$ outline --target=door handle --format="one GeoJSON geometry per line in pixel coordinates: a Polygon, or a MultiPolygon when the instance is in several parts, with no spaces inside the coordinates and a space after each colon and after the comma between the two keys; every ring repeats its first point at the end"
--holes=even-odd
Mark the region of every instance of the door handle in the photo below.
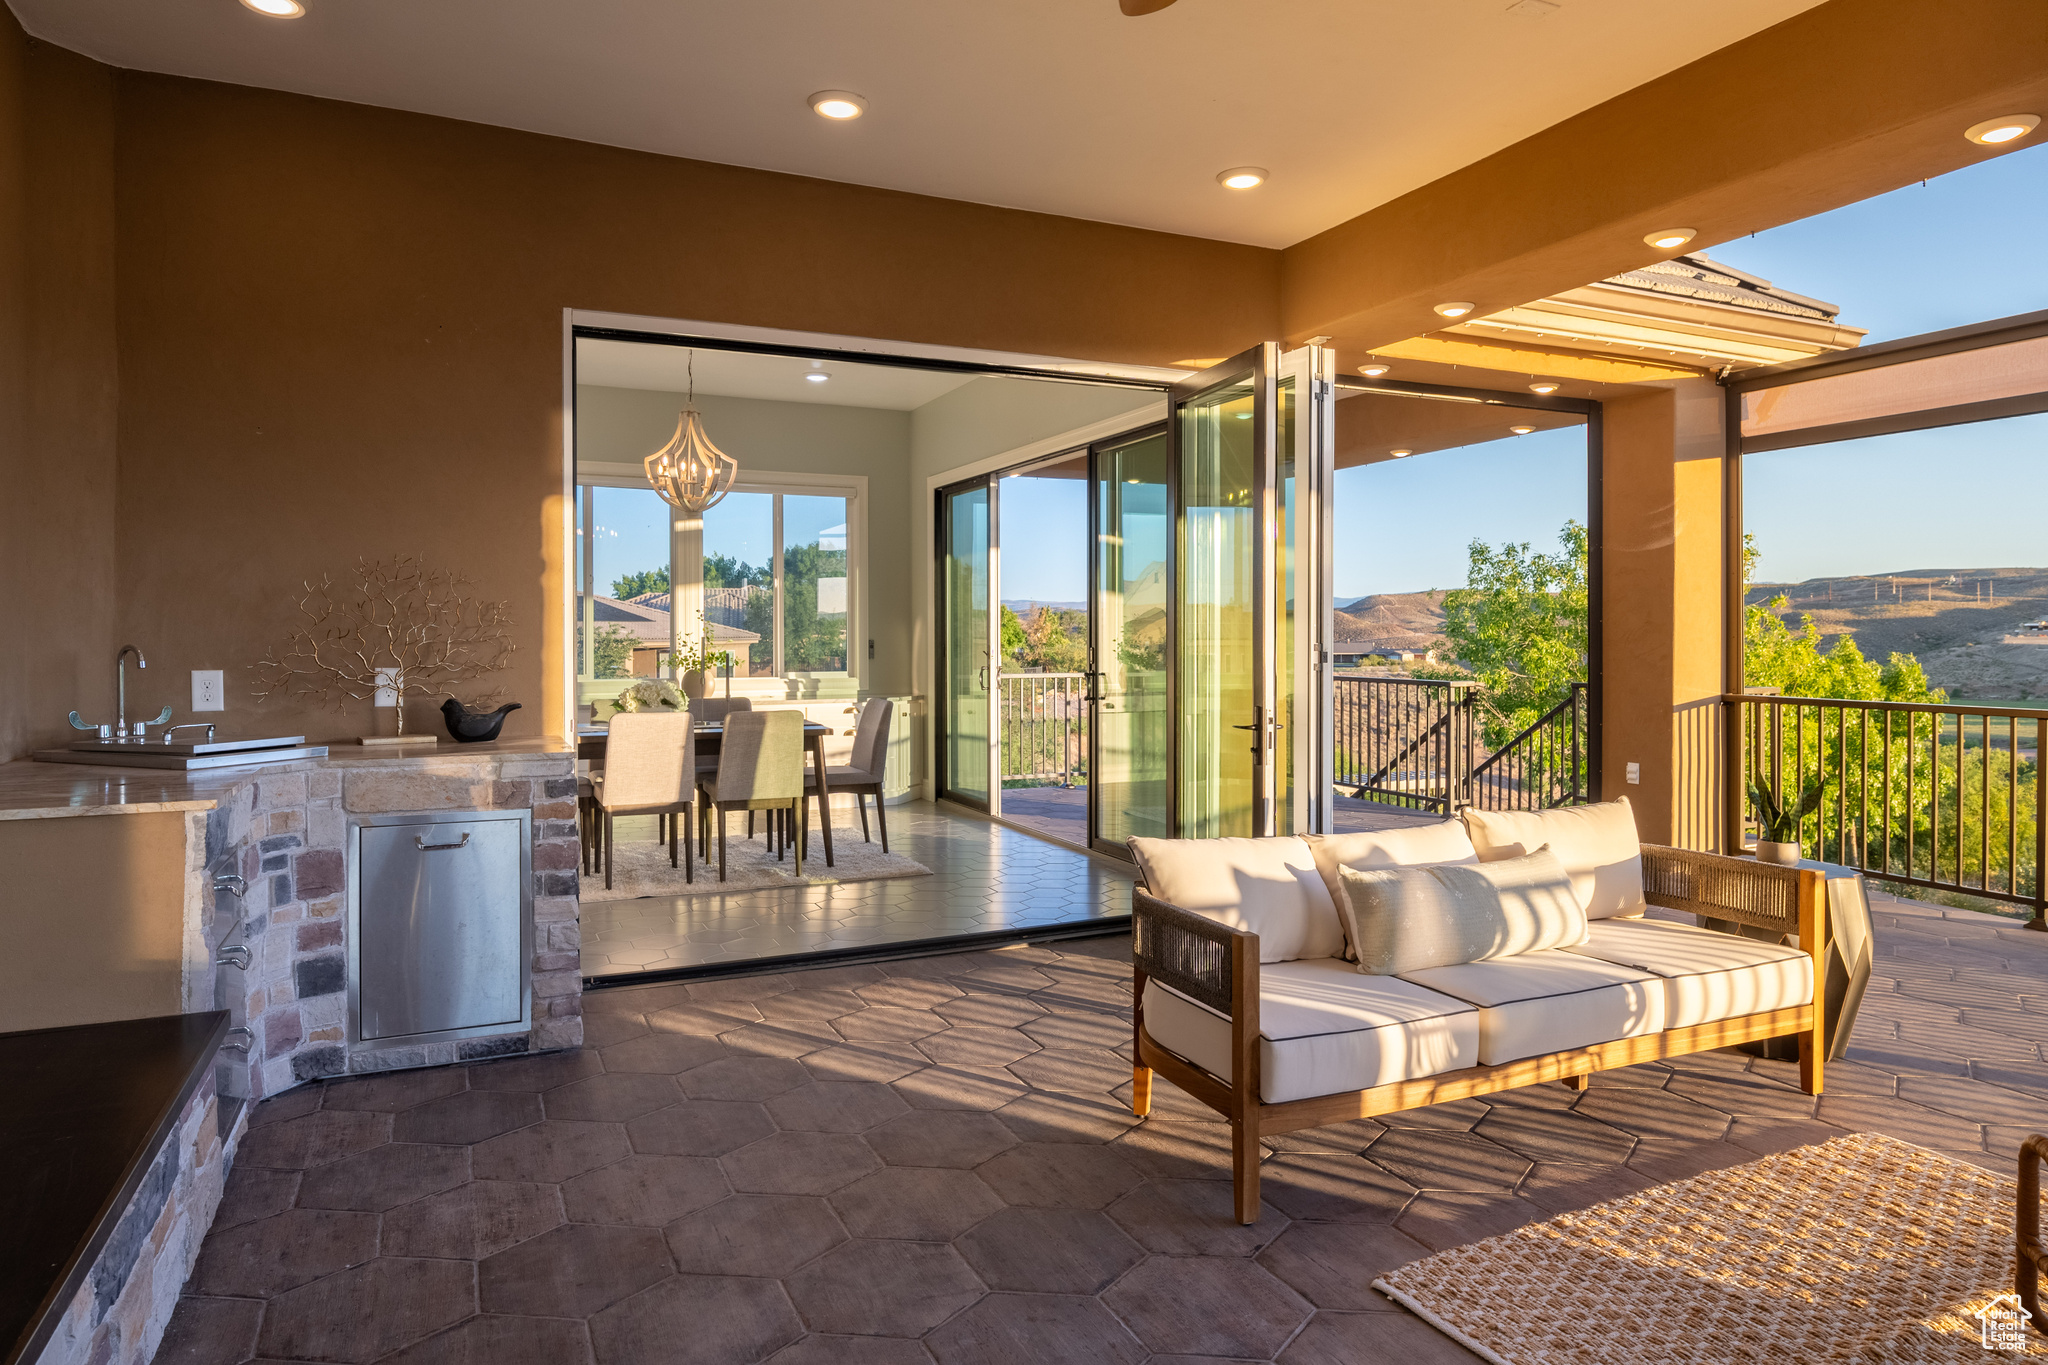
{"type": "Polygon", "coordinates": [[[429,844],[425,843],[422,836],[416,835],[415,840],[416,847],[423,851],[434,851],[459,849],[467,845],[471,837],[470,832],[465,831],[458,842],[451,843],[429,844]]]}

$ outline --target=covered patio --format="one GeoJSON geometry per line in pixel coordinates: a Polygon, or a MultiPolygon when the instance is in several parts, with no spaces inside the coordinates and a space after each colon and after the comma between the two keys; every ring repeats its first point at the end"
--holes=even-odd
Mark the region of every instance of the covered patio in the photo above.
{"type": "Polygon", "coordinates": [[[1597,1075],[1583,1092],[1549,1084],[1273,1139],[1262,1160],[1265,1210],[1252,1228],[1231,1216],[1227,1126],[1161,1081],[1145,1122],[1130,1114],[1129,941],[1123,938],[592,993],[580,1050],[309,1086],[259,1105],[160,1360],[238,1362],[280,1356],[405,1361],[928,1362],[1166,1361],[1200,1357],[1319,1365],[1472,1361],[1478,1358],[1367,1286],[1392,1267],[1530,1222],[1848,1132],[1881,1132],[2004,1175],[2023,1136],[2048,1127],[2048,938],[1991,915],[1877,898],[1875,971],[1850,1050],[1819,1099],[1798,1092],[1795,1065],[1719,1051],[1597,1075]]]}

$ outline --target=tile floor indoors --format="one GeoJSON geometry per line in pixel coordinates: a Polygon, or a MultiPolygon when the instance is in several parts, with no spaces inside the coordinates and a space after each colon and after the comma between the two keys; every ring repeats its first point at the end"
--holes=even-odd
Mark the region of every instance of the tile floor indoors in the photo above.
{"type": "Polygon", "coordinates": [[[1604,1074],[1584,1093],[1549,1085],[1274,1139],[1264,1165],[1265,1214],[1249,1229],[1231,1220],[1223,1124],[1162,1082],[1153,1119],[1128,1114],[1128,939],[1110,938],[705,982],[613,988],[587,996],[588,1045],[579,1051],[312,1085],[260,1104],[159,1361],[172,1365],[294,1360],[662,1365],[1001,1365],[1276,1360],[1288,1365],[1432,1365],[1475,1358],[1367,1287],[1383,1269],[1562,1211],[1850,1130],[1882,1131],[2006,1174],[2022,1136],[2048,1126],[2048,937],[1988,916],[1883,900],[1874,903],[1879,964],[1859,1022],[1855,1061],[1831,1065],[1818,1101],[1791,1087],[1793,1067],[1721,1052],[1604,1074]]]}
{"type": "MultiPolygon", "coordinates": [[[[586,903],[582,909],[584,977],[723,964],[748,959],[845,948],[868,948],[924,939],[1128,917],[1131,877],[1106,858],[1088,856],[965,812],[918,802],[889,809],[890,848],[932,868],[932,876],[674,898],[656,897],[586,903]]],[[[619,821],[619,839],[653,838],[653,820],[619,821]]],[[[835,841],[859,840],[859,824],[848,812],[838,812],[835,841]]],[[[740,837],[741,817],[732,817],[732,837],[740,837]]]]}

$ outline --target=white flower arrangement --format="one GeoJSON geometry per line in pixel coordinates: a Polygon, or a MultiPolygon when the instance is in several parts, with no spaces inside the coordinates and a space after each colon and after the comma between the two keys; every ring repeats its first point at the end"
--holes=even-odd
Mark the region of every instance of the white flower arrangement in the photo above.
{"type": "Polygon", "coordinates": [[[641,679],[622,691],[614,701],[614,713],[650,710],[666,710],[681,711],[687,709],[687,699],[675,685],[663,679],[641,679]]]}

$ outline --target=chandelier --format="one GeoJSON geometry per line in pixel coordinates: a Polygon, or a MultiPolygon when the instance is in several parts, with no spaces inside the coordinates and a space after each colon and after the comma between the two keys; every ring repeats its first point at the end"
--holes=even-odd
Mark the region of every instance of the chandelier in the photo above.
{"type": "Polygon", "coordinates": [[[714,445],[707,435],[700,412],[694,407],[694,352],[690,352],[689,393],[676,430],[667,445],[643,461],[647,482],[671,505],[691,515],[700,515],[720,502],[732,488],[738,472],[738,462],[714,445]]]}

